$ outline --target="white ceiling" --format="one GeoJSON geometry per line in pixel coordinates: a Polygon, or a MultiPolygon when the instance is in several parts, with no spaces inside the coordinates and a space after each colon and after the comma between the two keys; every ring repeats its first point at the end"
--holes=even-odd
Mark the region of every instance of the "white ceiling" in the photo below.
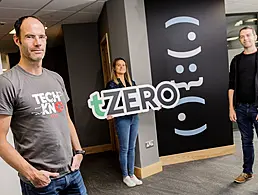
{"type": "MultiPolygon", "coordinates": [[[[2,51],[9,52],[16,48],[12,40],[12,35],[9,35],[9,33],[13,28],[13,24],[17,18],[26,15],[34,15],[39,16],[42,20],[46,22],[48,39],[48,44],[51,44],[51,40],[55,40],[58,35],[60,31],[61,24],[80,23],[85,23],[96,22],[104,4],[106,0],[0,0],[0,22],[4,22],[6,25],[0,25],[0,52],[2,51]]],[[[225,4],[226,14],[239,13],[254,12],[258,12],[258,0],[225,0],[225,4]]]]}
{"type": "Polygon", "coordinates": [[[226,14],[239,13],[245,13],[258,12],[258,0],[225,0],[225,4],[226,14]]]}
{"type": "Polygon", "coordinates": [[[9,32],[13,29],[13,25],[17,18],[27,15],[35,15],[42,19],[46,24],[48,28],[46,32],[49,38],[47,43],[50,44],[57,37],[60,32],[61,24],[86,23],[97,22],[99,15],[106,0],[0,0],[0,22],[6,23],[4,25],[0,25],[0,52],[2,51],[9,52],[16,48],[12,40],[12,35],[9,35],[9,32]]]}

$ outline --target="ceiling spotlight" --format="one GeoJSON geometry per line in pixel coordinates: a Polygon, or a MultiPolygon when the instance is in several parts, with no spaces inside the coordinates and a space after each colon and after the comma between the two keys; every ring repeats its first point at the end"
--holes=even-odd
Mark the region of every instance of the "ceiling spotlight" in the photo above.
{"type": "Polygon", "coordinates": [[[5,23],[7,22],[0,21],[0,26],[7,24],[5,23]]]}
{"type": "Polygon", "coordinates": [[[16,34],[15,29],[13,29],[13,30],[8,33],[10,34],[16,34]]]}

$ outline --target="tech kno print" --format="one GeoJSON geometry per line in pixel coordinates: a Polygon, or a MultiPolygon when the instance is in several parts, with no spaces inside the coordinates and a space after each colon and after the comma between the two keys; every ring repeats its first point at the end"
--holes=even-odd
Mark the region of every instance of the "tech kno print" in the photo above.
{"type": "Polygon", "coordinates": [[[100,92],[93,92],[88,100],[88,105],[92,112],[95,117],[99,119],[106,119],[108,115],[116,117],[133,114],[142,113],[148,112],[150,109],[155,110],[159,110],[162,108],[169,109],[175,107],[179,101],[180,97],[179,91],[174,82],[164,81],[159,83],[156,88],[148,84],[142,85],[123,88],[104,90],[100,92]],[[165,97],[165,92],[167,93],[169,97],[165,97]],[[104,104],[108,101],[107,105],[104,104]]]}

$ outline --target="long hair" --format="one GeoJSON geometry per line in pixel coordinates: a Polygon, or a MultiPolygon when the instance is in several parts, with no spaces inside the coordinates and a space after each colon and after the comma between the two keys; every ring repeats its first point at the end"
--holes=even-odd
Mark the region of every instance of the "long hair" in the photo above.
{"type": "Polygon", "coordinates": [[[121,60],[125,62],[126,70],[126,71],[124,76],[126,81],[132,86],[132,81],[130,76],[128,67],[127,62],[122,58],[121,57],[114,59],[114,60],[112,64],[111,79],[117,84],[119,83],[117,77],[115,70],[116,65],[117,61],[121,60]]]}

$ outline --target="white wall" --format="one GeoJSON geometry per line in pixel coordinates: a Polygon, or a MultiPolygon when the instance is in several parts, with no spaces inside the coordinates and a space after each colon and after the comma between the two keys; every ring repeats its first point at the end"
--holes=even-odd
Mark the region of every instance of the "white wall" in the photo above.
{"type": "MultiPolygon", "coordinates": [[[[21,193],[18,175],[17,176],[17,172],[6,163],[3,161],[1,157],[0,158],[0,174],[1,172],[0,181],[0,194],[3,195],[20,195],[21,193]]],[[[7,140],[13,145],[13,136],[10,130],[7,136],[7,140]]],[[[0,74],[2,74],[2,65],[1,54],[0,57],[0,74]]]]}

